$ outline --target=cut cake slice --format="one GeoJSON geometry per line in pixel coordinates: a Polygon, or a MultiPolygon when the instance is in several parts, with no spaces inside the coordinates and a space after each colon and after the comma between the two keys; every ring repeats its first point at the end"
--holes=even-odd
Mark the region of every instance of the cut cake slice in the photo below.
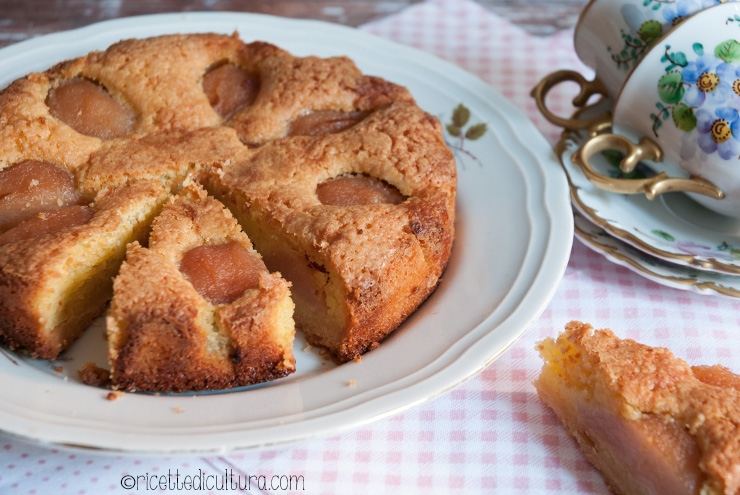
{"type": "Polygon", "coordinates": [[[132,241],[145,239],[152,220],[168,196],[168,192],[156,181],[142,181],[128,188],[107,188],[98,193],[90,205],[68,207],[54,211],[43,212],[3,234],[3,241],[0,246],[0,341],[12,349],[17,349],[38,358],[54,359],[74,341],[104,309],[112,294],[112,280],[125,257],[126,245],[132,241]],[[70,211],[83,217],[73,219],[69,227],[44,233],[44,223],[56,215],[70,211]]]}
{"type": "Polygon", "coordinates": [[[732,495],[740,491],[740,377],[719,366],[693,368],[666,349],[649,347],[630,340],[620,340],[609,330],[594,331],[587,323],[571,322],[557,339],[547,339],[538,346],[545,363],[535,385],[541,400],[553,410],[566,429],[577,441],[586,458],[600,471],[611,490],[622,495],[671,494],[732,495]]]}
{"type": "Polygon", "coordinates": [[[454,234],[456,175],[454,159],[443,141],[438,120],[409,103],[399,102],[376,111],[351,128],[335,134],[301,137],[266,144],[247,158],[204,168],[200,178],[209,192],[229,206],[265,260],[269,269],[279,272],[293,284],[292,293],[296,308],[295,322],[310,344],[327,348],[339,364],[354,359],[375,348],[433,293],[450,257],[454,234]],[[326,195],[326,187],[334,191],[326,195]]]}
{"type": "Polygon", "coordinates": [[[296,370],[292,347],[294,335],[293,307],[288,283],[277,274],[269,273],[261,259],[228,210],[198,186],[189,183],[162,211],[154,222],[148,249],[135,243],[128,248],[127,257],[114,284],[114,294],[107,321],[112,385],[118,389],[167,392],[230,388],[258,383],[285,376],[296,370]]]}

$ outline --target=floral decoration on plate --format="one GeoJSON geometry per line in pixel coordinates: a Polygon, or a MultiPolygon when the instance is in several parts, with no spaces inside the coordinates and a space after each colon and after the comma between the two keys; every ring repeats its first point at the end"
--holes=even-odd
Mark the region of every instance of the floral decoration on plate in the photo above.
{"type": "MultiPolygon", "coordinates": [[[[458,159],[461,153],[477,162],[481,166],[482,161],[465,147],[467,141],[474,141],[479,139],[485,135],[487,130],[487,123],[470,123],[471,112],[464,104],[460,103],[452,112],[451,119],[445,126],[446,132],[454,139],[446,142],[458,159]]],[[[464,160],[457,160],[463,166],[464,160]]]]}
{"type": "Polygon", "coordinates": [[[574,210],[575,230],[575,235],[582,243],[591,249],[605,256],[608,260],[625,267],[642,276],[662,285],[706,295],[721,295],[736,298],[740,297],[740,276],[720,273],[709,272],[669,262],[650,255],[608,234],[605,230],[589,221],[578,212],[574,210]]]}

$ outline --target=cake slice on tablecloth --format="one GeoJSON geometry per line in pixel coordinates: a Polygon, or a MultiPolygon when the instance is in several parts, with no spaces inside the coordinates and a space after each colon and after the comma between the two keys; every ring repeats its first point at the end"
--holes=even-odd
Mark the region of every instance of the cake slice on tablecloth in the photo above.
{"type": "Polygon", "coordinates": [[[594,330],[587,324],[572,321],[557,339],[547,339],[538,346],[545,363],[542,372],[535,384],[541,400],[553,410],[566,429],[576,440],[588,460],[600,470],[610,488],[616,493],[624,495],[671,494],[731,495],[740,493],[740,378],[723,367],[691,367],[664,348],[654,348],[629,340],[621,340],[609,330],[594,330]]]}

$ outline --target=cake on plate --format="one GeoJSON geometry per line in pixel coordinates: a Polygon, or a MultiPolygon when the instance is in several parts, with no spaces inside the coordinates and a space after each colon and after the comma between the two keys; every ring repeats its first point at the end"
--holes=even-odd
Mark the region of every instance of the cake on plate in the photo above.
{"type": "Polygon", "coordinates": [[[280,377],[293,370],[288,313],[295,303],[294,322],[310,344],[326,348],[338,363],[360,357],[396,329],[436,288],[452,252],[457,175],[453,155],[445,144],[439,120],[420,109],[406,87],[361,72],[349,57],[299,57],[264,41],[243,42],[237,34],[196,33],[125,40],[14,81],[0,93],[0,240],[1,271],[0,342],[20,352],[52,359],[69,346],[110,299],[115,277],[115,294],[109,315],[112,381],[123,389],[176,390],[231,387],[280,377]],[[209,247],[225,236],[224,247],[194,255],[199,267],[210,259],[259,259],[258,283],[242,292],[266,297],[264,305],[242,299],[223,300],[198,290],[198,276],[184,275],[182,258],[199,243],[209,247]],[[221,233],[186,232],[212,216],[225,218],[221,233]],[[177,382],[170,373],[197,354],[202,363],[177,382]],[[142,282],[154,273],[167,274],[166,281],[147,288],[142,282]],[[178,315],[170,328],[155,322],[153,315],[178,315]],[[244,329],[262,319],[274,327],[261,333],[244,329]],[[41,222],[46,218],[65,219],[54,232],[41,222]],[[125,228],[112,225],[114,215],[126,217],[125,228]],[[50,300],[51,285],[65,287],[50,300]],[[125,208],[106,206],[125,201],[125,208]],[[244,231],[237,234],[233,217],[244,231]],[[159,337],[179,333],[175,340],[159,337]],[[32,256],[32,245],[43,248],[32,256]]]}
{"type": "Polygon", "coordinates": [[[556,339],[549,338],[538,345],[545,364],[535,386],[542,401],[551,408],[566,429],[577,441],[586,458],[600,471],[611,490],[622,495],[672,494],[730,495],[740,493],[740,377],[720,366],[691,367],[664,348],[653,348],[628,339],[622,341],[609,330],[594,330],[587,324],[572,321],[556,339]]]}

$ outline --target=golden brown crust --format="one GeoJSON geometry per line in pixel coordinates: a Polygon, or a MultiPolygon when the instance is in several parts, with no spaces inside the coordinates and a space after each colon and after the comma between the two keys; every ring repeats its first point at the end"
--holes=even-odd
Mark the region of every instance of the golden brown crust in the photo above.
{"type": "MultiPolygon", "coordinates": [[[[454,160],[444,141],[438,119],[419,110],[407,89],[377,77],[364,75],[348,57],[297,57],[267,42],[242,43],[239,37],[208,33],[126,40],[20,79],[0,93],[0,169],[26,159],[47,161],[73,171],[79,191],[87,198],[108,194],[113,187],[157,187],[175,194],[195,176],[208,183],[235,211],[240,220],[255,223],[310,263],[311,269],[334,284],[332,317],[343,335],[313,341],[331,348],[339,362],[351,359],[376,346],[431,294],[436,286],[450,256],[454,235],[456,176],[454,160]],[[114,100],[135,113],[132,133],[106,141],[81,134],[52,115],[45,101],[52,90],[72,78],[84,78],[101,85],[114,100]],[[365,173],[395,185],[408,198],[403,204],[338,208],[322,205],[316,201],[316,182],[353,172],[365,173]],[[258,78],[260,88],[255,100],[223,119],[211,106],[201,84],[207,70],[225,63],[235,64],[258,78]],[[289,137],[292,121],[321,110],[363,116],[363,120],[343,132],[315,137],[289,137]],[[242,208],[255,208],[249,221],[242,208]]],[[[160,370],[167,378],[155,378],[153,370],[145,380],[147,389],[233,386],[290,371],[290,358],[275,364],[285,350],[254,339],[262,330],[238,334],[237,328],[268,325],[257,316],[248,317],[246,311],[271,305],[261,297],[282,298],[288,287],[266,277],[259,297],[248,304],[219,309],[216,322],[224,329],[234,327],[235,363],[201,361],[200,377],[173,383],[176,367],[160,370]],[[261,359],[265,362],[258,372],[247,368],[261,359]],[[234,374],[253,377],[233,379],[234,374]]],[[[145,325],[148,330],[121,347],[120,361],[129,369],[150,359],[144,341],[154,335],[153,325],[174,331],[177,338],[188,335],[195,339],[182,348],[179,367],[196,352],[202,322],[193,320],[206,305],[193,301],[179,278],[161,283],[175,294],[169,300],[152,299],[170,309],[158,315],[134,312],[120,296],[111,313],[124,329],[145,325]],[[179,296],[188,309],[173,307],[179,296]]],[[[172,278],[177,274],[159,266],[163,259],[175,264],[187,245],[199,242],[197,235],[154,236],[150,251],[131,246],[131,258],[120,274],[119,288],[136,302],[134,273],[152,264],[172,278]]],[[[36,330],[40,316],[11,306],[0,310],[0,323],[11,320],[18,330],[4,336],[9,346],[27,348],[36,356],[53,356],[69,342],[51,343],[36,330]]],[[[5,268],[0,277],[20,277],[14,271],[33,265],[33,269],[9,285],[13,301],[33,300],[32,287],[46,282],[32,280],[47,257],[37,259],[8,247],[8,264],[18,258],[18,266],[5,268]]],[[[158,220],[165,232],[184,232],[181,212],[158,220]]],[[[138,387],[133,373],[125,379],[122,364],[116,364],[120,387],[138,387]]],[[[263,314],[284,318],[287,303],[263,314]]],[[[118,250],[122,254],[129,240],[120,240],[118,250]]],[[[187,186],[185,196],[200,201],[187,186]]]]}
{"type": "Polygon", "coordinates": [[[105,189],[98,194],[92,206],[95,211],[94,216],[88,223],[30,239],[13,242],[0,246],[0,339],[11,348],[29,352],[32,356],[53,359],[63,350],[103,311],[112,291],[112,279],[124,258],[126,243],[136,240],[145,240],[149,223],[167,197],[167,193],[159,183],[142,182],[132,187],[105,189]]]}
{"type": "Polygon", "coordinates": [[[572,321],[556,340],[549,339],[540,346],[546,365],[536,384],[541,396],[546,403],[553,404],[553,389],[558,386],[568,389],[586,389],[591,391],[592,398],[629,421],[648,415],[667,417],[688,432],[698,446],[701,456],[698,466],[706,478],[703,493],[740,494],[740,391],[735,387],[737,378],[727,377],[727,370],[699,370],[699,377],[707,377],[702,381],[685,362],[677,358],[667,349],[649,347],[628,339],[620,340],[609,330],[594,331],[589,325],[572,321]]]}
{"type": "Polygon", "coordinates": [[[189,185],[165,207],[153,224],[149,250],[136,244],[129,246],[126,261],[114,283],[114,295],[108,319],[109,347],[113,386],[126,390],[175,391],[231,388],[275,379],[293,372],[296,365],[292,353],[293,328],[289,313],[286,318],[281,312],[292,312],[287,282],[263,269],[257,289],[250,289],[233,303],[214,306],[201,295],[177,268],[184,252],[197,246],[235,241],[253,252],[251,244],[227,209],[195,185],[189,185]]]}
{"type": "Polygon", "coordinates": [[[413,101],[409,92],[404,88],[379,78],[363,75],[348,57],[319,58],[315,57],[295,57],[266,43],[253,43],[246,46],[239,63],[245,68],[258,74],[261,81],[261,92],[252,105],[230,117],[226,124],[235,127],[244,142],[257,145],[286,136],[290,122],[301,115],[317,110],[333,110],[343,112],[375,110],[396,101],[413,101]]]}
{"type": "MultiPolygon", "coordinates": [[[[310,262],[333,277],[343,293],[347,320],[342,341],[333,343],[318,340],[308,331],[309,343],[328,346],[339,362],[350,360],[375,346],[421,304],[436,286],[449,258],[454,236],[454,206],[456,187],[456,173],[452,155],[442,141],[438,121],[412,104],[401,102],[380,109],[354,127],[341,133],[314,138],[295,138],[267,144],[247,160],[205,170],[202,179],[213,194],[227,203],[244,218],[245,228],[255,243],[261,229],[281,238],[281,242],[306,255],[310,262]],[[365,173],[390,183],[409,198],[399,205],[384,204],[343,207],[321,205],[315,193],[319,182],[347,173],[365,173]]],[[[299,326],[306,324],[298,317],[299,326]]]]}
{"type": "Polygon", "coordinates": [[[225,162],[250,151],[241,144],[233,129],[224,127],[202,129],[190,132],[174,131],[143,136],[135,136],[108,141],[92,154],[87,164],[80,169],[77,175],[79,188],[85,194],[93,194],[100,189],[114,185],[122,185],[141,180],[158,180],[171,189],[181,184],[189,172],[197,170],[208,164],[225,162]]]}
{"type": "Polygon", "coordinates": [[[101,139],[81,135],[65,124],[52,117],[45,101],[51,85],[51,80],[48,74],[31,74],[25,78],[17,80],[0,93],[0,171],[10,165],[27,160],[44,161],[57,164],[70,171],[75,171],[87,161],[90,155],[100,147],[101,139]]]}
{"type": "Polygon", "coordinates": [[[236,35],[228,36],[213,34],[190,34],[186,35],[167,35],[153,38],[124,40],[111,46],[103,52],[93,52],[81,59],[58,65],[55,71],[66,78],[82,76],[102,84],[110,93],[123,99],[133,108],[138,117],[135,129],[136,133],[148,133],[175,130],[188,131],[216,125],[222,121],[211,106],[200,85],[200,81],[205,71],[212,65],[218,62],[237,59],[243,45],[236,35]]]}

